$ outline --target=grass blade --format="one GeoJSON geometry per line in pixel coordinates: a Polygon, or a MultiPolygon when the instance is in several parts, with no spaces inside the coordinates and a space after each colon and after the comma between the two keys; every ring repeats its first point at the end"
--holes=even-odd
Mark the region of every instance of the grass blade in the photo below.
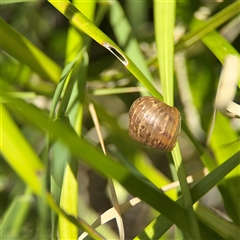
{"type": "Polygon", "coordinates": [[[120,60],[125,66],[149,91],[152,95],[161,99],[162,98],[161,94],[157,91],[145,76],[136,66],[126,54],[107,36],[98,28],[86,17],[79,11],[68,1],[60,2],[53,1],[49,0],[50,3],[55,7],[71,21],[74,26],[84,32],[92,38],[97,42],[108,50],[120,60]]]}
{"type": "Polygon", "coordinates": [[[30,42],[30,41],[10,27],[2,18],[0,18],[1,34],[5,35],[0,42],[0,46],[7,52],[21,62],[26,64],[34,71],[44,78],[55,83],[59,82],[61,71],[62,71],[60,67],[44,53],[30,42]]]}
{"type": "MultiPolygon", "coordinates": [[[[175,6],[176,2],[160,1],[162,2],[154,1],[155,30],[156,34],[156,39],[158,58],[159,67],[160,73],[159,71],[160,76],[163,94],[163,99],[168,105],[173,106],[173,76],[174,68],[173,70],[174,54],[174,39],[173,34],[175,22],[175,6]]],[[[191,197],[186,179],[186,173],[184,168],[182,159],[180,151],[178,144],[173,150],[172,155],[179,180],[183,197],[188,214],[189,218],[189,222],[191,229],[191,236],[194,238],[199,239],[200,235],[196,218],[193,210],[191,197]]]]}
{"type": "Polygon", "coordinates": [[[33,197],[30,190],[28,188],[25,193],[21,196],[17,196],[11,203],[9,207],[5,210],[3,218],[1,220],[0,235],[5,237],[4,238],[12,239],[15,238],[15,239],[18,237],[22,227],[24,226],[24,222],[27,215],[30,209],[31,203],[33,199],[33,197]]]}
{"type": "MultiPolygon", "coordinates": [[[[239,152],[218,167],[201,180],[194,186],[190,190],[193,202],[194,203],[200,199],[202,197],[210,190],[219,182],[223,179],[222,178],[228,174],[237,167],[240,163],[239,152]]],[[[159,239],[173,224],[172,222],[163,215],[161,214],[159,217],[148,225],[143,232],[138,235],[135,239],[143,239],[147,236],[151,239],[159,239]]],[[[181,196],[177,201],[179,204],[183,204],[183,200],[181,196]]]]}
{"type": "Polygon", "coordinates": [[[18,128],[3,105],[0,105],[1,112],[0,125],[2,130],[1,135],[0,150],[3,155],[8,163],[20,176],[31,188],[36,194],[40,195],[42,186],[41,179],[42,173],[43,175],[44,169],[43,164],[19,130],[18,128]],[[19,160],[21,163],[21,168],[18,167],[19,160]],[[14,135],[14,138],[10,137],[14,135]]]}
{"type": "Polygon", "coordinates": [[[7,104],[15,113],[15,111],[26,119],[40,129],[46,131],[50,131],[55,137],[60,139],[70,148],[74,155],[76,155],[82,159],[86,163],[100,173],[107,177],[111,177],[115,179],[129,191],[143,200],[159,211],[163,213],[173,221],[181,228],[190,233],[187,222],[187,217],[184,209],[180,207],[172,201],[142,176],[140,177],[133,172],[130,172],[121,165],[120,165],[107,156],[105,156],[94,147],[85,141],[80,139],[77,135],[70,131],[62,122],[58,121],[53,123],[49,122],[48,118],[33,107],[23,102],[23,101],[11,99],[11,104],[7,104]],[[171,214],[174,210],[175,214],[171,214]],[[97,162],[94,160],[98,158],[97,162]],[[24,108],[24,111],[20,110],[24,108]]]}
{"type": "Polygon", "coordinates": [[[235,2],[231,4],[218,13],[207,20],[193,29],[185,35],[183,37],[177,44],[174,51],[178,51],[183,50],[191,46],[207,34],[219,26],[233,17],[240,12],[240,3],[239,1],[235,1],[235,2]]]}

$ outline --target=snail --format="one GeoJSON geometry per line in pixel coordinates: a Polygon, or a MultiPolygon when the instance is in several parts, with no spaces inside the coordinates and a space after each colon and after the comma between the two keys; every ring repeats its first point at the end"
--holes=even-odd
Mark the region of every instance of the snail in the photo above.
{"type": "Polygon", "coordinates": [[[129,112],[129,135],[136,141],[148,146],[162,150],[167,151],[172,151],[176,143],[178,135],[180,131],[181,127],[181,117],[179,111],[174,107],[172,107],[157,99],[157,98],[147,96],[138,98],[132,105],[129,112]]]}

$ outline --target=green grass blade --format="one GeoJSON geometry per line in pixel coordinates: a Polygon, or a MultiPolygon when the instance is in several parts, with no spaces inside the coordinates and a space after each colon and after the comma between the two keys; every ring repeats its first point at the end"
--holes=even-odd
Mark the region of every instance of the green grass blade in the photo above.
{"type": "MultiPolygon", "coordinates": [[[[56,117],[65,121],[66,120],[70,125],[71,116],[71,112],[69,116],[70,119],[67,116],[67,109],[72,107],[70,102],[75,102],[75,98],[81,99],[83,98],[72,94],[76,92],[75,87],[78,81],[81,82],[84,78],[82,72],[82,66],[83,52],[86,50],[83,47],[81,51],[80,51],[72,62],[67,63],[62,74],[62,79],[58,85],[54,95],[50,115],[53,120],[56,114],[56,117]],[[56,107],[59,101],[60,103],[57,113],[56,111],[56,107]],[[61,95],[63,95],[61,102],[60,100],[61,95]],[[64,89],[65,84],[66,88],[64,89]],[[73,100],[70,99],[74,98],[73,100]]],[[[75,205],[75,210],[73,208],[72,210],[73,202],[78,200],[77,196],[73,196],[68,194],[68,189],[67,182],[71,185],[68,179],[64,177],[65,184],[65,188],[62,189],[63,173],[66,171],[64,170],[71,160],[71,154],[68,149],[59,142],[56,142],[53,146],[52,172],[51,181],[51,191],[57,202],[58,202],[62,191],[62,200],[65,204],[62,203],[61,205],[66,212],[71,212],[72,215],[74,210],[75,212],[75,216],[77,215],[76,204],[75,205]],[[72,197],[76,200],[71,200],[72,197]],[[68,204],[70,201],[72,204],[68,204]]],[[[67,223],[61,217],[59,230],[61,231],[61,236],[69,237],[69,232],[71,228],[76,228],[69,223],[71,226],[66,227],[67,223]],[[63,222],[64,227],[60,226],[63,222]]],[[[53,234],[56,234],[56,217],[54,212],[52,218],[53,234]]],[[[72,180],[72,185],[76,186],[76,182],[72,176],[69,166],[67,168],[69,172],[65,174],[72,180]]],[[[81,123],[76,124],[77,128],[81,127],[81,123]]],[[[78,114],[81,114],[81,109],[78,109],[78,114]]],[[[76,230],[73,230],[73,234],[76,234],[76,230]]],[[[74,120],[71,125],[75,125],[74,120]]],[[[75,113],[74,117],[77,115],[75,113]]],[[[79,129],[76,131],[79,132],[79,129]]],[[[84,87],[81,89],[85,89],[84,87]]],[[[77,188],[75,187],[75,191],[77,188]]]]}
{"type": "Polygon", "coordinates": [[[183,36],[183,38],[176,44],[175,51],[178,51],[183,50],[190,47],[195,43],[198,41],[208,33],[210,32],[233,17],[240,12],[240,3],[239,1],[235,1],[235,2],[231,4],[227,7],[207,20],[203,23],[197,26],[189,32],[183,36]]]}
{"type": "Polygon", "coordinates": [[[1,131],[1,135],[0,150],[5,159],[8,163],[20,176],[31,188],[38,196],[41,192],[42,183],[41,182],[41,177],[44,171],[43,164],[24,137],[12,119],[8,112],[3,105],[0,105],[1,115],[0,121],[1,131]],[[21,162],[21,166],[19,169],[19,162],[21,162]]]}
{"type": "MultiPolygon", "coordinates": [[[[76,81],[76,78],[79,73],[79,64],[81,63],[83,52],[85,48],[77,54],[74,60],[66,64],[62,73],[61,80],[58,84],[56,90],[54,94],[51,108],[50,113],[50,118],[53,119],[56,117],[60,119],[65,120],[69,123],[69,119],[66,116],[67,107],[68,107],[72,92],[73,87],[76,81]],[[56,113],[57,104],[60,102],[59,107],[56,113]],[[62,101],[59,100],[63,95],[62,101]]],[[[71,153],[65,147],[61,147],[61,143],[57,143],[53,145],[53,151],[55,155],[53,155],[52,163],[51,178],[51,192],[58,203],[59,203],[62,188],[63,174],[67,164],[67,160],[72,158],[70,157],[71,153]],[[56,156],[57,151],[63,153],[57,159],[56,156]]],[[[68,229],[71,233],[71,228],[73,228],[73,234],[77,234],[75,227],[70,222],[68,227],[65,226],[68,221],[61,218],[60,225],[63,221],[64,226],[59,228],[61,231],[61,235],[63,234],[65,237],[69,234],[68,229]]],[[[52,213],[52,236],[54,239],[57,231],[56,222],[57,224],[57,217],[53,211],[52,213]]],[[[67,207],[62,206],[64,210],[68,212],[67,207]]],[[[66,176],[73,176],[70,174],[66,174],[66,176]]],[[[69,207],[74,205],[68,205],[69,207]]],[[[72,203],[75,201],[73,199],[72,203]]],[[[66,183],[64,186],[66,187],[66,183]]],[[[74,186],[77,184],[73,184],[74,186]]],[[[75,216],[77,215],[75,212],[75,216]]],[[[67,180],[64,181],[67,182],[67,180]]]]}
{"type": "MultiPolygon", "coordinates": [[[[83,46],[85,38],[84,34],[78,31],[74,26],[70,25],[68,31],[67,43],[66,48],[66,63],[70,62],[74,60],[76,56],[83,46]]],[[[89,20],[94,21],[94,16],[96,4],[96,1],[94,0],[91,1],[87,3],[89,4],[85,4],[85,1],[72,1],[75,7],[81,11],[89,20]]]]}
{"type": "MultiPolygon", "coordinates": [[[[232,18],[240,12],[240,5],[239,1],[236,1],[225,8],[221,11],[205,21],[195,27],[185,34],[181,39],[175,46],[175,52],[181,51],[186,49],[192,46],[198,41],[200,40],[209,33],[220,26],[227,21],[232,18]]],[[[150,65],[154,63],[157,59],[157,57],[155,56],[148,60],[148,64],[150,65]]]]}
{"type": "Polygon", "coordinates": [[[239,239],[240,229],[239,227],[223,217],[216,215],[216,213],[214,213],[213,209],[209,209],[205,207],[200,204],[197,204],[196,211],[196,213],[199,219],[211,228],[215,230],[221,236],[225,239],[239,239]]]}
{"type": "MultiPolygon", "coordinates": [[[[60,207],[68,213],[77,218],[78,214],[78,195],[77,197],[78,192],[77,171],[77,162],[72,159],[71,160],[66,166],[63,181],[61,194],[60,201],[60,207]]],[[[78,230],[76,226],[70,222],[64,217],[60,215],[59,218],[59,235],[61,239],[76,239],[78,236],[78,230]]]]}
{"type": "MultiPolygon", "coordinates": [[[[228,174],[237,167],[240,163],[239,152],[218,167],[201,180],[194,186],[190,189],[191,194],[193,202],[194,203],[200,199],[202,197],[217,184],[228,174]]],[[[163,215],[161,214],[157,219],[152,222],[145,228],[143,232],[138,235],[135,239],[143,239],[147,236],[151,239],[159,239],[173,224],[172,222],[163,215]]],[[[183,204],[183,200],[181,196],[177,201],[179,204],[183,204]]]]}
{"type": "MultiPolygon", "coordinates": [[[[110,22],[118,42],[120,46],[124,48],[126,53],[141,70],[149,80],[153,83],[153,78],[151,75],[150,71],[147,67],[145,63],[144,58],[139,48],[138,42],[131,31],[131,27],[121,6],[119,2],[115,1],[117,2],[112,3],[110,7],[109,18],[110,16],[110,22]],[[118,20],[121,19],[121,21],[118,20]]],[[[134,159],[134,164],[137,169],[145,176],[149,179],[154,179],[155,185],[159,186],[159,183],[166,183],[166,178],[162,175],[158,173],[156,175],[156,170],[150,165],[146,163],[146,161],[140,152],[136,150],[135,153],[136,157],[129,157],[129,159],[134,159]]],[[[115,89],[112,89],[113,92],[119,90],[119,88],[115,89]]],[[[116,126],[111,130],[113,131],[118,127],[116,126]]],[[[106,94],[107,89],[102,89],[106,94]]],[[[99,112],[100,116],[103,110],[100,110],[99,112]]]]}
{"type": "Polygon", "coordinates": [[[173,33],[175,21],[175,0],[170,3],[165,1],[162,2],[154,1],[154,5],[155,27],[156,39],[158,59],[158,63],[160,71],[159,72],[161,83],[163,95],[164,102],[173,107],[173,64],[174,44],[173,33]]]}
{"type": "MultiPolygon", "coordinates": [[[[59,205],[61,192],[64,173],[66,166],[66,160],[67,162],[71,158],[69,154],[70,154],[67,148],[61,142],[57,141],[52,146],[51,151],[52,149],[51,168],[51,185],[50,190],[51,188],[51,193],[57,204],[59,205]]],[[[58,217],[56,214],[56,212],[52,211],[51,221],[52,231],[52,239],[56,239],[57,233],[57,223],[58,217]]]]}
{"type": "Polygon", "coordinates": [[[88,91],[95,96],[100,95],[105,95],[103,96],[107,95],[118,94],[123,94],[137,92],[142,92],[143,94],[149,92],[143,87],[122,87],[117,88],[106,88],[105,90],[105,88],[93,90],[88,91]]]}
{"type": "MultiPolygon", "coordinates": [[[[23,0],[0,1],[4,20],[0,19],[0,26],[3,38],[0,44],[2,49],[0,85],[0,152],[3,168],[0,174],[4,177],[0,187],[3,207],[0,224],[0,236],[17,239],[37,237],[43,239],[76,239],[81,231],[87,231],[92,239],[116,239],[106,233],[102,236],[88,224],[102,216],[90,217],[95,207],[92,201],[92,187],[88,188],[89,199],[82,205],[86,199],[82,194],[82,189],[77,187],[77,171],[77,165],[85,165],[95,174],[101,174],[100,178],[114,177],[122,186],[116,182],[118,195],[123,202],[129,193],[142,199],[142,203],[148,210],[148,214],[131,222],[131,227],[125,231],[139,239],[169,239],[175,229],[174,239],[194,238],[207,239],[237,239],[240,225],[239,191],[240,173],[240,153],[237,121],[228,118],[217,112],[216,118],[211,124],[214,108],[214,101],[221,65],[230,54],[239,57],[237,43],[240,8],[239,1],[216,2],[211,4],[200,1],[194,5],[192,1],[154,1],[162,7],[163,12],[158,14],[153,1],[124,1],[99,1],[69,0],[29,3],[15,4],[23,0]],[[174,99],[183,114],[182,128],[184,132],[179,135],[181,154],[178,144],[172,153],[174,164],[170,153],[166,153],[140,145],[129,137],[127,129],[128,111],[133,99],[143,92],[138,93],[139,88],[133,89],[132,84],[145,84],[141,89],[147,95],[151,94],[174,106],[174,99]],[[224,205],[226,217],[230,222],[220,219],[217,213],[199,207],[192,210],[193,203],[200,200],[213,187],[219,189],[221,196],[216,196],[216,201],[224,205]],[[91,138],[94,130],[86,105],[90,102],[94,103],[103,131],[108,157],[103,156],[97,141],[85,140],[91,138]],[[155,51],[157,45],[158,54],[153,65],[147,68],[139,49],[147,56],[155,51]],[[22,183],[31,191],[33,201],[22,202],[20,196],[22,183]],[[176,27],[173,32],[189,30],[174,47],[172,34],[175,21],[176,27]],[[178,179],[177,188],[163,194],[158,188],[178,179]],[[175,62],[179,88],[174,89],[172,58],[177,50],[175,62]],[[157,218],[139,235],[139,227],[145,225],[148,218],[157,218]],[[192,177],[193,185],[184,183],[186,175],[183,166],[192,177]],[[45,55],[53,56],[64,66],[63,70],[45,55]],[[42,46],[46,55],[34,46],[30,39],[42,46]],[[197,220],[200,236],[196,236],[194,226],[197,220]],[[52,68],[48,61],[60,69],[56,79],[56,69],[52,68]],[[204,164],[201,174],[203,178],[199,181],[200,173],[195,175],[204,164]],[[159,74],[163,88],[158,88],[159,74]],[[137,35],[142,43],[139,45],[136,40],[137,35]],[[174,203],[178,191],[180,198],[174,203]],[[210,124],[212,135],[208,134],[210,124]],[[164,97],[158,92],[163,90],[164,97]],[[177,2],[176,11],[173,6],[177,2]],[[152,38],[156,37],[156,45],[152,38]],[[173,225],[173,229],[167,231],[173,225]]],[[[90,181],[91,187],[99,182],[90,181]]],[[[130,211],[125,214],[126,219],[131,215],[130,211]]],[[[104,196],[109,197],[108,193],[102,192],[104,196]]],[[[238,100],[238,92],[233,100],[238,100]]],[[[93,175],[83,175],[92,179],[93,175]]]]}
{"type": "MultiPolygon", "coordinates": [[[[140,172],[150,180],[153,184],[159,188],[164,186],[170,183],[170,180],[162,173],[152,164],[145,158],[144,152],[140,150],[139,145],[138,145],[130,139],[128,133],[120,128],[116,121],[116,118],[110,115],[104,108],[100,106],[95,102],[94,103],[95,108],[99,119],[103,122],[108,122],[109,128],[113,136],[112,143],[119,147],[117,149],[113,148],[114,149],[108,150],[115,156],[117,156],[117,158],[124,166],[128,167],[130,166],[133,171],[140,172]]],[[[173,199],[176,199],[176,192],[173,188],[173,190],[167,192],[166,194],[173,199]]]]}
{"type": "Polygon", "coordinates": [[[33,197],[30,190],[29,192],[29,188],[22,196],[18,196],[13,200],[9,206],[4,212],[4,214],[1,220],[0,233],[0,235],[7,239],[15,239],[20,237],[21,228],[24,226],[24,222],[29,211],[33,198],[33,197]]]}
{"type": "MultiPolygon", "coordinates": [[[[50,118],[53,119],[56,117],[63,120],[67,121],[70,126],[69,119],[66,114],[67,109],[72,94],[72,90],[74,85],[76,81],[76,76],[78,73],[79,65],[82,59],[83,50],[79,53],[73,61],[66,64],[62,74],[61,80],[58,84],[56,90],[54,94],[51,108],[50,113],[50,118]],[[56,107],[60,101],[59,107],[56,113],[56,107]],[[63,96],[61,102],[60,100],[61,96],[63,96]]],[[[53,146],[53,153],[55,153],[52,158],[51,181],[51,191],[58,204],[59,202],[62,189],[62,183],[65,170],[66,167],[71,158],[71,155],[68,149],[60,143],[56,142],[53,146]],[[59,153],[63,153],[59,156],[58,155],[59,153]]],[[[73,226],[70,222],[68,227],[65,226],[69,221],[61,219],[60,224],[63,222],[64,227],[59,226],[61,236],[63,235],[68,238],[67,236],[73,227],[73,234],[77,235],[76,234],[75,226],[73,226]]],[[[57,229],[56,225],[57,223],[57,217],[55,213],[56,212],[52,212],[52,237],[56,239],[57,229]]],[[[62,205],[65,211],[69,212],[67,209],[68,207],[62,205]]],[[[66,176],[73,176],[70,174],[66,174],[66,176]]],[[[65,178],[65,184],[67,181],[65,178]]],[[[73,184],[74,187],[77,184],[73,184]]],[[[74,203],[74,200],[70,202],[74,203]]],[[[74,205],[68,205],[69,207],[74,205]]],[[[66,183],[64,186],[66,187],[66,183]]],[[[77,201],[77,197],[75,200],[77,201]]],[[[75,216],[77,215],[75,212],[75,216]]]]}
{"type": "Polygon", "coordinates": [[[58,214],[65,217],[68,221],[73,223],[74,224],[80,229],[81,229],[84,231],[88,232],[90,236],[94,239],[103,239],[105,238],[98,233],[89,225],[83,220],[80,218],[77,219],[73,217],[74,216],[68,214],[56,204],[54,200],[50,194],[47,194],[46,196],[46,200],[49,206],[58,214]]]}
{"type": "Polygon", "coordinates": [[[64,126],[66,125],[59,121],[53,123],[49,121],[47,116],[41,113],[35,108],[23,102],[23,101],[11,99],[11,105],[9,102],[8,106],[15,112],[19,114],[32,124],[33,124],[38,128],[44,131],[49,131],[56,138],[58,138],[68,146],[72,153],[80,158],[87,164],[101,174],[107,177],[111,177],[115,179],[124,187],[135,196],[137,196],[165,215],[178,225],[182,229],[187,232],[190,233],[187,221],[187,216],[184,209],[178,206],[159,190],[142,176],[140,177],[133,172],[129,171],[109,157],[104,155],[94,147],[85,141],[81,139],[74,133],[64,126]]]}
{"type": "MultiPolygon", "coordinates": [[[[212,31],[208,33],[204,36],[201,39],[201,40],[213,53],[219,60],[223,65],[224,61],[224,60],[227,55],[236,55],[238,56],[239,54],[237,50],[219,33],[215,30],[212,30],[212,31]]],[[[202,22],[198,20],[194,20],[193,27],[193,28],[198,26],[198,25],[202,24],[202,22]]]]}
{"type": "MultiPolygon", "coordinates": [[[[162,88],[164,101],[171,106],[173,106],[173,84],[174,80],[173,76],[174,70],[173,66],[174,56],[174,34],[173,36],[175,21],[175,6],[176,2],[172,1],[173,2],[161,1],[163,2],[154,1],[154,7],[155,27],[157,50],[158,56],[159,72],[162,88]]],[[[188,185],[186,179],[186,173],[184,168],[180,150],[178,145],[173,149],[172,154],[175,166],[180,184],[181,190],[189,218],[189,224],[191,228],[191,236],[194,238],[199,239],[200,235],[197,222],[196,217],[193,210],[192,201],[188,185]]]]}
{"type": "Polygon", "coordinates": [[[217,163],[216,165],[215,160],[208,152],[198,141],[191,132],[188,127],[184,121],[182,121],[182,128],[189,138],[195,147],[204,166],[208,168],[209,172],[210,171],[214,170],[217,166],[217,163]]]}
{"type": "Polygon", "coordinates": [[[137,40],[134,36],[132,32],[132,29],[121,6],[119,2],[116,1],[111,4],[110,9],[109,18],[110,16],[110,22],[118,42],[120,47],[124,49],[126,54],[130,57],[135,64],[143,73],[150,82],[153,83],[153,78],[150,72],[145,63],[144,58],[139,48],[139,46],[137,40]],[[121,19],[121,21],[118,20],[121,19]]]}
{"type": "Polygon", "coordinates": [[[115,55],[136,78],[147,88],[152,95],[161,99],[161,95],[153,86],[145,76],[136,66],[126,54],[107,36],[96,26],[86,17],[79,11],[68,1],[60,2],[53,1],[49,0],[50,3],[55,7],[71,21],[74,26],[88,35],[98,43],[106,48],[115,55]]]}
{"type": "MultiPolygon", "coordinates": [[[[61,105],[65,105],[64,109],[60,106],[59,110],[61,109],[62,116],[57,115],[62,119],[63,115],[67,115],[66,110],[67,110],[66,105],[70,109],[69,118],[70,122],[72,122],[73,127],[76,127],[76,131],[81,135],[82,116],[83,112],[83,106],[84,92],[82,89],[85,89],[85,77],[83,72],[86,72],[87,64],[82,64],[84,58],[80,58],[74,66],[71,74],[69,80],[61,105]],[[83,100],[78,103],[76,103],[77,107],[71,108],[71,104],[70,101],[75,103],[75,99],[83,100]],[[77,81],[81,82],[83,87],[80,91],[77,91],[77,81]]],[[[61,192],[60,205],[67,213],[71,214],[76,217],[78,216],[78,182],[77,178],[78,166],[77,162],[70,158],[66,165],[65,172],[61,192]]],[[[86,48],[83,48],[84,44],[84,38],[83,34],[78,31],[72,26],[70,26],[68,34],[67,42],[66,55],[66,62],[73,61],[79,53],[80,51],[84,53],[86,48]]],[[[77,239],[78,235],[78,231],[75,225],[68,221],[63,217],[59,216],[59,234],[60,238],[67,239],[77,239]]],[[[77,8],[82,10],[83,14],[91,20],[93,20],[95,10],[96,2],[92,1],[87,4],[84,4],[84,1],[73,1],[73,3],[77,8]]],[[[71,156],[70,151],[68,156],[71,156]]]]}
{"type": "MultiPolygon", "coordinates": [[[[10,116],[1,104],[1,118],[0,126],[4,126],[2,133],[2,139],[4,139],[4,144],[1,140],[0,145],[0,149],[5,159],[13,169],[31,189],[37,195],[42,197],[43,202],[45,202],[45,196],[42,192],[43,187],[41,179],[42,180],[41,176],[44,170],[42,164],[26,141],[22,136],[10,116]],[[21,163],[21,168],[18,167],[19,160],[21,163]],[[16,136],[13,138],[9,137],[11,136],[16,136]]],[[[94,236],[99,239],[99,235],[94,232],[86,223],[81,220],[78,220],[67,214],[61,209],[55,203],[50,195],[48,195],[47,200],[48,204],[58,213],[62,215],[77,226],[81,228],[86,231],[88,231],[90,235],[94,236]]],[[[49,122],[48,117],[44,115],[45,117],[45,123],[49,122]]],[[[36,115],[33,121],[38,121],[36,115]]],[[[31,114],[31,111],[27,113],[27,114],[31,114]]],[[[39,122],[40,126],[42,124],[39,122]]]]}
{"type": "Polygon", "coordinates": [[[0,42],[0,47],[4,49],[7,52],[14,57],[19,61],[27,65],[34,71],[38,74],[45,79],[56,83],[60,80],[61,68],[52,60],[44,53],[30,42],[30,41],[10,27],[2,18],[0,18],[1,34],[5,36],[0,42]]]}
{"type": "Polygon", "coordinates": [[[224,61],[224,60],[227,55],[239,55],[238,51],[223,37],[216,31],[212,31],[202,38],[201,40],[213,53],[219,60],[223,65],[224,61]]]}
{"type": "MultiPolygon", "coordinates": [[[[239,140],[236,142],[238,138],[238,134],[232,129],[229,119],[223,116],[219,113],[217,113],[214,128],[210,142],[211,149],[215,156],[217,163],[221,164],[225,161],[232,156],[237,153],[240,160],[239,149],[239,140]]],[[[239,185],[240,177],[240,166],[239,166],[227,176],[223,180],[219,186],[219,189],[222,194],[224,201],[225,206],[229,214],[233,220],[237,225],[240,225],[240,220],[239,197],[239,193],[234,186],[239,185]]]]}
{"type": "MultiPolygon", "coordinates": [[[[9,4],[19,3],[24,2],[32,2],[32,0],[1,0],[0,5],[9,4]]],[[[34,0],[37,1],[39,0],[34,0]]]]}

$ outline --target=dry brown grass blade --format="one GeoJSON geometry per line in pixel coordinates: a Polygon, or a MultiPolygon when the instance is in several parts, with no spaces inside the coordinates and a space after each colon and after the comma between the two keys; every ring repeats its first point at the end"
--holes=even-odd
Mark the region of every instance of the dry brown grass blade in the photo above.
{"type": "MultiPolygon", "coordinates": [[[[100,226],[106,223],[115,218],[116,212],[117,211],[113,208],[110,208],[101,215],[91,226],[95,229],[100,226]]],[[[120,205],[120,209],[122,215],[124,213],[128,210],[140,203],[142,201],[138,198],[136,197],[120,205]]],[[[200,180],[205,176],[209,173],[208,172],[207,168],[203,168],[201,171],[193,175],[191,175],[187,177],[187,181],[189,184],[200,180]]],[[[177,187],[179,187],[179,181],[175,181],[161,188],[162,191],[165,192],[177,187]]],[[[88,234],[87,232],[84,232],[79,238],[78,240],[81,240],[85,238],[88,234]]]]}
{"type": "MultiPolygon", "coordinates": [[[[115,212],[114,211],[114,216],[116,219],[117,224],[119,233],[120,240],[123,240],[125,237],[124,227],[119,204],[114,186],[112,179],[108,179],[110,193],[112,202],[115,212]]],[[[104,154],[106,155],[106,151],[103,138],[101,133],[100,126],[95,109],[93,103],[90,103],[89,106],[89,110],[94,123],[101,147],[104,154]]]]}

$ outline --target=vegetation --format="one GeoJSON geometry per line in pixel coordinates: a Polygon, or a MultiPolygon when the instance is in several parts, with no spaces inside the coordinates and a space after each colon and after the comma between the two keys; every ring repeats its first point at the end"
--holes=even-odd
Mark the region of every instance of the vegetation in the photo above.
{"type": "Polygon", "coordinates": [[[239,90],[240,85],[239,66],[239,23],[240,5],[239,1],[137,1],[53,1],[1,0],[1,121],[1,233],[1,239],[81,239],[85,238],[105,239],[240,239],[240,183],[239,104],[239,90]],[[172,152],[163,152],[143,146],[133,141],[128,134],[128,111],[133,101],[141,95],[151,95],[179,109],[182,117],[182,129],[176,145],[172,152]]]}

